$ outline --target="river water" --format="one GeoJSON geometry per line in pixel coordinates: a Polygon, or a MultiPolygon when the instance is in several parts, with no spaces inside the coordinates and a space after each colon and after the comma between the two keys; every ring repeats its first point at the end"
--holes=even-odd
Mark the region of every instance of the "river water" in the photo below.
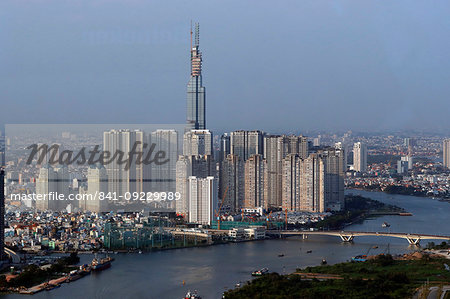
{"type": "MultiPolygon", "coordinates": [[[[33,296],[35,298],[182,298],[188,290],[197,290],[203,299],[220,298],[224,290],[234,287],[236,283],[251,280],[250,272],[267,266],[272,272],[289,273],[300,267],[319,265],[324,257],[330,264],[346,261],[359,254],[373,254],[389,252],[393,254],[406,252],[416,249],[404,239],[381,237],[356,237],[352,244],[342,243],[338,237],[328,236],[312,236],[303,241],[300,237],[285,239],[237,243],[197,248],[179,249],[160,252],[137,254],[117,254],[111,268],[102,272],[90,275],[70,284],[63,284],[60,288],[50,291],[44,291],[33,296]],[[282,252],[285,257],[277,257],[282,252]]],[[[357,194],[402,207],[414,216],[385,216],[366,220],[362,223],[349,226],[346,230],[379,232],[383,231],[445,235],[450,236],[450,204],[427,198],[351,190],[345,192],[357,194]],[[391,224],[391,228],[382,228],[381,224],[385,221],[391,224]]],[[[90,262],[93,256],[81,254],[82,262],[90,262]]],[[[10,294],[1,298],[23,298],[24,295],[10,294]]]]}

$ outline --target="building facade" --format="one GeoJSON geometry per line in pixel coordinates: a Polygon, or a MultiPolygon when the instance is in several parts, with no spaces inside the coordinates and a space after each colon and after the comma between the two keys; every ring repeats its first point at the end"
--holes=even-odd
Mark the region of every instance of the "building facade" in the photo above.
{"type": "Polygon", "coordinates": [[[361,142],[358,142],[354,144],[353,151],[353,169],[358,172],[366,172],[367,170],[367,149],[366,145],[361,142]]]}

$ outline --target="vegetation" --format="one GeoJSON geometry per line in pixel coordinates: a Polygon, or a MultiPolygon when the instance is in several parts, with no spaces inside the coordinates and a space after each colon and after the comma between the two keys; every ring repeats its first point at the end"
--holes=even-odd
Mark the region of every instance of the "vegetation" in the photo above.
{"type": "Polygon", "coordinates": [[[345,208],[343,211],[335,213],[321,221],[318,222],[313,226],[320,229],[340,229],[346,225],[353,222],[362,220],[374,214],[390,213],[395,212],[402,212],[403,209],[392,205],[388,205],[381,202],[360,196],[352,195],[347,195],[345,198],[345,208]]]}
{"type": "Polygon", "coordinates": [[[441,244],[437,245],[433,242],[430,242],[428,243],[426,248],[429,249],[439,250],[446,249],[450,249],[450,243],[443,241],[441,244]]]}
{"type": "Polygon", "coordinates": [[[42,269],[38,266],[34,265],[29,265],[24,268],[17,276],[13,278],[7,283],[5,275],[0,276],[0,288],[15,287],[30,287],[41,283],[47,280],[55,278],[61,275],[59,273],[67,273],[74,269],[73,265],[77,264],[80,260],[76,253],[71,253],[70,256],[59,259],[57,262],[50,267],[46,269],[42,269]]]}
{"type": "Polygon", "coordinates": [[[309,267],[298,271],[303,272],[333,274],[341,275],[342,279],[316,280],[318,279],[305,280],[295,273],[290,275],[280,275],[276,273],[269,274],[257,279],[238,289],[226,292],[224,298],[242,299],[248,298],[324,298],[410,298],[415,289],[428,279],[432,282],[450,281],[450,273],[444,269],[445,259],[431,259],[427,256],[419,260],[395,260],[389,255],[380,255],[375,259],[364,262],[352,262],[314,267],[309,267]]]}

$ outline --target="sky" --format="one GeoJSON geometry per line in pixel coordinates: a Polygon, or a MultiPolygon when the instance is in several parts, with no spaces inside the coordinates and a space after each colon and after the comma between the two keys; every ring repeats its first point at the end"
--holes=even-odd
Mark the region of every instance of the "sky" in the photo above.
{"type": "Polygon", "coordinates": [[[200,23],[200,48],[203,53],[203,80],[207,97],[207,127],[213,130],[259,129],[270,132],[313,130],[346,131],[420,130],[450,132],[450,1],[319,1],[315,0],[287,1],[228,1],[60,0],[1,0],[0,8],[0,124],[35,123],[185,123],[186,87],[189,77],[189,34],[191,20],[200,23]]]}

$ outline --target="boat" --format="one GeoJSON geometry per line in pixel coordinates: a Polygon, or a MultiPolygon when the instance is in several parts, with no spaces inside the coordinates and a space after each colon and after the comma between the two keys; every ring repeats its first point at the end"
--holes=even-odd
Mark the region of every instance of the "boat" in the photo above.
{"type": "Polygon", "coordinates": [[[358,255],[353,257],[352,256],[352,261],[359,262],[365,262],[367,259],[367,255],[358,255]]]}
{"type": "Polygon", "coordinates": [[[201,299],[201,298],[197,293],[197,291],[193,291],[195,292],[188,291],[184,297],[183,299],[201,299]]]}
{"type": "Polygon", "coordinates": [[[284,257],[284,254],[279,254],[278,257],[284,257]]]}
{"type": "Polygon", "coordinates": [[[269,269],[267,268],[262,268],[262,269],[254,271],[250,274],[253,276],[261,276],[267,273],[268,273],[269,269]]]}
{"type": "Polygon", "coordinates": [[[383,228],[387,228],[390,227],[390,224],[386,222],[385,222],[381,225],[383,228]]]}
{"type": "Polygon", "coordinates": [[[324,265],[328,264],[327,263],[326,259],[322,259],[322,260],[321,264],[324,265]]]}
{"type": "Polygon", "coordinates": [[[91,270],[94,271],[100,271],[109,268],[111,265],[112,258],[108,257],[100,259],[94,258],[91,264],[91,270]]]}
{"type": "Polygon", "coordinates": [[[378,246],[374,246],[371,248],[376,249],[378,248],[378,246]]]}
{"type": "Polygon", "coordinates": [[[309,250],[305,253],[312,253],[312,250],[309,250]]]}

